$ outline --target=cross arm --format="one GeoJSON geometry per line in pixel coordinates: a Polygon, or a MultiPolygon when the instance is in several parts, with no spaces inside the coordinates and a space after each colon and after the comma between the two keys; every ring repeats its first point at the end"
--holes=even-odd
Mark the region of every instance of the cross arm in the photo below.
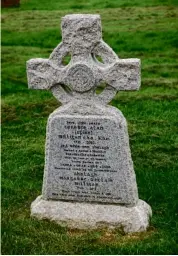
{"type": "Polygon", "coordinates": [[[62,83],[65,76],[66,71],[64,68],[60,68],[51,61],[49,59],[35,58],[37,59],[32,59],[28,61],[27,62],[27,71],[28,83],[28,87],[31,89],[44,89],[48,90],[49,89],[54,85],[58,83],[62,83]]]}
{"type": "Polygon", "coordinates": [[[138,90],[140,86],[141,81],[140,74],[140,59],[136,59],[132,58],[133,59],[119,59],[114,63],[105,69],[103,76],[106,83],[113,87],[118,91],[123,90],[138,90]]]}

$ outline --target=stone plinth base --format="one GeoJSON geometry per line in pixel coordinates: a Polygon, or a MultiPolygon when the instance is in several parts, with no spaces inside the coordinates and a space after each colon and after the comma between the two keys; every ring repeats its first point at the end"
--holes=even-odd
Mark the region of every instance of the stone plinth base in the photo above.
{"type": "Polygon", "coordinates": [[[125,233],[138,232],[145,231],[149,224],[149,219],[152,214],[151,208],[145,201],[139,200],[136,206],[132,207],[128,207],[117,205],[104,204],[88,203],[70,202],[58,201],[51,201],[43,200],[41,196],[38,196],[31,206],[31,216],[40,219],[48,219],[57,223],[63,226],[66,226],[70,228],[85,229],[108,228],[112,229],[117,228],[121,228],[125,233]]]}

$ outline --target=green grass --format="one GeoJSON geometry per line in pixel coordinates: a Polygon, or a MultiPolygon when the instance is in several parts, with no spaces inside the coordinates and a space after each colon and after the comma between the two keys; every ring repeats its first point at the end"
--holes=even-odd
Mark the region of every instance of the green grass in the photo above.
{"type": "Polygon", "coordinates": [[[177,0],[143,0],[106,0],[50,1],[22,0],[20,8],[2,9],[2,254],[115,254],[178,254],[178,125],[178,81],[177,77],[178,57],[177,47],[178,43],[177,28],[178,4],[177,0]],[[125,235],[116,230],[112,232],[106,230],[86,231],[70,230],[46,221],[38,221],[30,218],[30,204],[41,192],[44,163],[45,130],[48,115],[60,105],[50,92],[27,90],[26,61],[36,57],[47,57],[61,40],[61,35],[59,30],[60,18],[68,13],[99,13],[102,19],[103,33],[103,38],[115,51],[122,58],[136,57],[142,60],[142,82],[141,89],[137,92],[119,92],[111,103],[122,111],[128,122],[131,149],[136,173],[140,198],[148,202],[152,206],[153,214],[150,227],[147,232],[129,235],[125,235]]]}

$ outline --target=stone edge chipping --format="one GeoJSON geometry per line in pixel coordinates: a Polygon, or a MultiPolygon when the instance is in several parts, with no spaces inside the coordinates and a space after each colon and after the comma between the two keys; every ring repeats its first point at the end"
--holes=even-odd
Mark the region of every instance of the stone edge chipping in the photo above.
{"type": "Polygon", "coordinates": [[[144,201],[139,199],[137,205],[133,207],[128,207],[119,205],[101,204],[93,203],[95,204],[85,203],[73,202],[45,200],[42,199],[42,196],[38,196],[35,201],[31,205],[31,216],[41,220],[42,219],[47,219],[61,225],[69,228],[78,229],[91,229],[104,228],[115,229],[115,228],[123,230],[125,233],[129,233],[146,231],[149,224],[150,217],[152,216],[152,211],[150,206],[144,201]]]}

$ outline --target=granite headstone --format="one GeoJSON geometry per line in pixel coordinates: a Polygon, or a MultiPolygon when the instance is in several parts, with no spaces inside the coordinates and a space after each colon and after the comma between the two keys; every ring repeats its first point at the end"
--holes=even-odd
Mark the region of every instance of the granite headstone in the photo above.
{"type": "Polygon", "coordinates": [[[107,105],[119,90],[138,90],[140,86],[140,59],[120,59],[102,39],[100,15],[78,14],[62,17],[62,41],[54,50],[48,59],[32,59],[27,62],[28,83],[30,89],[50,89],[55,97],[63,104],[49,116],[47,128],[44,177],[42,194],[31,205],[31,215],[40,219],[48,219],[53,220],[62,225],[75,228],[120,227],[126,232],[133,232],[146,230],[151,214],[151,209],[149,205],[138,198],[137,186],[129,144],[129,140],[126,121],[122,113],[117,108],[107,105]],[[71,60],[67,65],[63,65],[63,59],[70,54],[71,60]],[[97,89],[101,84],[105,84],[104,90],[100,93],[96,93],[97,89]],[[99,55],[101,61],[97,60],[99,55]]]}

